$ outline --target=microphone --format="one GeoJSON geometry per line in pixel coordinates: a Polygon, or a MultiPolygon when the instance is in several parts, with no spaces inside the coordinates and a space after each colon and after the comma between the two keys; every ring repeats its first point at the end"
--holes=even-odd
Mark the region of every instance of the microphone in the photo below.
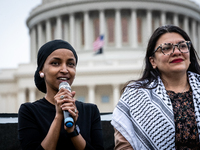
{"type": "MultiPolygon", "coordinates": [[[[66,110],[64,112],[63,110],[64,118],[64,122],[65,126],[70,128],[71,127],[73,126],[74,122],[74,121],[70,113],[66,110]]],[[[59,86],[59,90],[62,88],[66,89],[71,92],[71,88],[69,84],[67,83],[69,82],[61,82],[59,86]]]]}

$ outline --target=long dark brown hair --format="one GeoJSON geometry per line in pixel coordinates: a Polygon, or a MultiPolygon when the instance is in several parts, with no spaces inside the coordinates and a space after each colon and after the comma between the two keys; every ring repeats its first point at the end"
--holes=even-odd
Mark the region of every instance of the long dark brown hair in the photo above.
{"type": "MultiPolygon", "coordinates": [[[[158,80],[158,76],[160,76],[160,73],[158,69],[153,69],[153,68],[149,60],[149,56],[154,57],[154,53],[153,53],[156,44],[161,35],[165,34],[166,33],[170,33],[174,32],[179,34],[187,41],[191,41],[190,37],[187,34],[187,33],[180,28],[176,26],[172,25],[165,25],[167,26],[162,26],[156,29],[150,38],[148,44],[145,59],[145,68],[143,71],[142,77],[140,79],[136,80],[132,80],[126,83],[125,87],[122,89],[122,93],[126,87],[127,87],[129,83],[134,82],[136,82],[137,88],[153,88],[157,87],[157,83],[154,87],[149,87],[150,83],[152,83],[152,81],[155,81],[156,84],[158,80]],[[146,81],[144,82],[139,82],[141,81],[146,81]]],[[[200,74],[200,67],[198,62],[199,58],[196,51],[191,43],[190,54],[190,60],[191,62],[187,71],[190,71],[195,73],[200,74]]]]}

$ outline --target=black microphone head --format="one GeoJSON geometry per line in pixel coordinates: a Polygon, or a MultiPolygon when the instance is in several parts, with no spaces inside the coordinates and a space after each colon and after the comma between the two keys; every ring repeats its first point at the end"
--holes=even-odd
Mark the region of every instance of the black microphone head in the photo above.
{"type": "Polygon", "coordinates": [[[70,91],[71,93],[71,88],[69,84],[67,83],[69,82],[61,82],[59,85],[59,90],[62,88],[64,88],[70,91]]]}

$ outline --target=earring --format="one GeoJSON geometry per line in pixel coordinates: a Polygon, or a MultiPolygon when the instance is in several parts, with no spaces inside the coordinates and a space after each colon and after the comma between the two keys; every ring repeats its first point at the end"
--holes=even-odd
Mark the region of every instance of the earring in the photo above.
{"type": "Polygon", "coordinates": [[[40,74],[41,79],[42,78],[44,78],[44,73],[42,71],[40,74]]]}

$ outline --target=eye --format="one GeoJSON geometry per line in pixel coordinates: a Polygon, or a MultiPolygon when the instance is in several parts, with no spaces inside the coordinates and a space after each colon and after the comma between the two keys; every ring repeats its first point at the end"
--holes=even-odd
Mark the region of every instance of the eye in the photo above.
{"type": "Polygon", "coordinates": [[[164,51],[168,51],[172,49],[174,47],[169,43],[164,45],[163,44],[162,49],[164,51]]]}
{"type": "Polygon", "coordinates": [[[163,49],[162,50],[166,51],[171,49],[173,47],[169,46],[165,46],[161,48],[163,49]]]}
{"type": "Polygon", "coordinates": [[[182,44],[179,44],[179,48],[182,49],[188,48],[186,47],[188,46],[184,43],[180,43],[182,44]]]}
{"type": "Polygon", "coordinates": [[[74,67],[75,65],[75,63],[71,62],[69,62],[68,65],[70,67],[74,67]]]}
{"type": "Polygon", "coordinates": [[[51,64],[54,66],[58,66],[59,64],[59,62],[52,62],[51,64]]]}

